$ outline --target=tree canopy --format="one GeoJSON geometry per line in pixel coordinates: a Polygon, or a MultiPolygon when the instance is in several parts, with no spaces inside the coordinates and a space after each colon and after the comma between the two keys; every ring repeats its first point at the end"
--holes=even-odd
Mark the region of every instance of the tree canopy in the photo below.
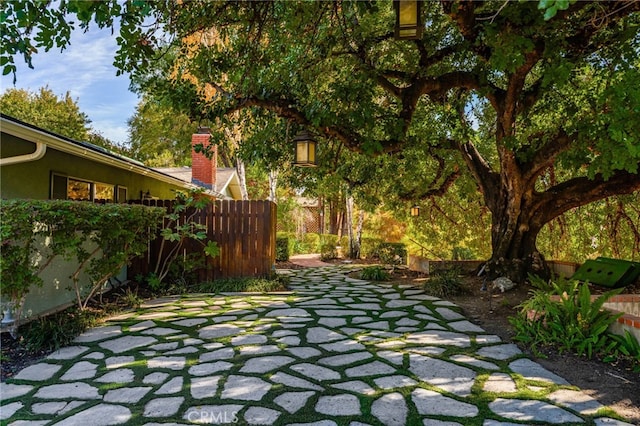
{"type": "Polygon", "coordinates": [[[470,176],[491,214],[491,272],[521,279],[529,271],[544,273],[544,262],[535,244],[542,227],[568,210],[616,195],[640,190],[640,58],[640,1],[578,2],[545,0],[540,2],[458,1],[423,2],[424,32],[419,40],[399,41],[394,39],[392,1],[349,1],[313,2],[276,0],[264,2],[233,1],[217,2],[91,2],[62,1],[55,11],[35,2],[4,7],[2,64],[6,73],[12,72],[13,55],[21,53],[28,59],[34,47],[64,46],[68,41],[69,13],[77,18],[81,26],[93,19],[101,26],[112,26],[114,18],[120,19],[120,51],[115,60],[120,69],[137,71],[141,88],[165,97],[192,117],[214,121],[243,110],[264,110],[292,124],[291,132],[303,127],[311,128],[332,147],[384,158],[383,163],[410,166],[408,159],[425,162],[425,167],[403,176],[402,198],[426,199],[443,193],[464,174],[470,176]],[[157,25],[141,25],[152,20],[157,25]]]}
{"type": "Polygon", "coordinates": [[[38,126],[44,129],[75,140],[87,142],[124,154],[124,148],[119,146],[104,137],[90,126],[91,121],[86,114],[81,111],[76,100],[72,98],[69,91],[62,96],[57,95],[47,87],[42,87],[36,92],[20,89],[9,89],[0,95],[0,110],[4,113],[18,119],[38,126]]]}

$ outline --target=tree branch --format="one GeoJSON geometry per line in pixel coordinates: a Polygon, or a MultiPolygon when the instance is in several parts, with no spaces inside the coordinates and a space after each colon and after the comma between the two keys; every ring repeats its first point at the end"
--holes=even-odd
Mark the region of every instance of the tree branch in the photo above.
{"type": "Polygon", "coordinates": [[[640,190],[640,174],[634,174],[624,170],[618,170],[606,180],[602,174],[597,174],[593,180],[586,177],[575,178],[552,187],[540,195],[540,198],[536,204],[536,209],[540,214],[538,219],[542,224],[547,223],[570,209],[581,206],[616,195],[629,194],[640,190]]]}
{"type": "MultiPolygon", "coordinates": [[[[533,158],[521,165],[521,169],[523,172],[523,180],[528,185],[532,185],[534,180],[547,168],[553,164],[557,156],[571,148],[572,143],[575,141],[575,135],[568,135],[562,128],[559,133],[554,137],[549,138],[550,140],[534,154],[533,158]]],[[[537,135],[540,137],[544,135],[537,135]]]]}
{"type": "MultiPolygon", "coordinates": [[[[448,140],[449,145],[461,153],[466,164],[474,179],[478,185],[480,190],[488,204],[495,203],[496,200],[487,198],[493,196],[494,199],[499,196],[499,186],[500,178],[499,174],[495,172],[482,156],[473,143],[469,142],[463,143],[453,140],[448,140]]],[[[488,205],[492,211],[494,206],[488,205]]]]}

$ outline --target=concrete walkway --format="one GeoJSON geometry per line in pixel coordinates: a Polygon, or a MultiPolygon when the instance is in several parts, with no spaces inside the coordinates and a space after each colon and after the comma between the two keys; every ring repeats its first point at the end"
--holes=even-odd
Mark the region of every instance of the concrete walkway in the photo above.
{"type": "Polygon", "coordinates": [[[107,425],[246,424],[327,426],[404,425],[463,425],[566,424],[627,425],[612,418],[613,412],[524,356],[515,345],[507,344],[464,318],[453,303],[428,296],[419,289],[378,284],[347,278],[344,267],[327,267],[290,271],[292,292],[272,295],[193,295],[151,301],[138,311],[112,318],[105,326],[91,330],[77,338],[74,344],[19,372],[14,378],[0,385],[2,423],[12,425],[107,425]]]}

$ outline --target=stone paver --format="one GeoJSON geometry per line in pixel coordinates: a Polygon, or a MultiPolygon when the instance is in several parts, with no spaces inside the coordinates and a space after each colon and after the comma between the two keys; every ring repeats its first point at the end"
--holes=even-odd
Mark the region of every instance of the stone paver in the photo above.
{"type": "Polygon", "coordinates": [[[347,277],[348,268],[324,264],[317,268],[289,271],[291,293],[268,295],[233,294],[172,297],[146,302],[141,310],[111,318],[105,326],[86,331],[70,345],[22,371],[1,385],[0,420],[9,425],[106,425],[136,422],[147,426],[197,424],[273,424],[291,426],[366,426],[370,424],[448,426],[478,422],[478,400],[492,412],[492,419],[483,421],[483,426],[503,426],[533,422],[537,424],[586,424],[626,426],[632,424],[598,416],[604,406],[526,357],[515,345],[507,344],[466,319],[455,304],[424,294],[420,288],[373,283],[347,277]],[[486,399],[472,394],[472,389],[486,392],[486,399]],[[530,389],[536,389],[536,399],[531,399],[530,389]]]}
{"type": "Polygon", "coordinates": [[[121,405],[103,404],[99,404],[71,416],[56,424],[63,426],[88,425],[102,426],[124,424],[130,419],[132,414],[129,408],[121,405]]]}
{"type": "Polygon", "coordinates": [[[320,397],[315,407],[317,412],[323,414],[334,416],[353,416],[361,414],[360,409],[360,404],[358,399],[356,396],[348,394],[341,394],[343,395],[325,396],[320,397]]]}
{"type": "Polygon", "coordinates": [[[403,396],[399,393],[391,393],[385,395],[373,402],[371,409],[372,415],[382,422],[386,426],[405,426],[408,412],[407,406],[403,396]]]}

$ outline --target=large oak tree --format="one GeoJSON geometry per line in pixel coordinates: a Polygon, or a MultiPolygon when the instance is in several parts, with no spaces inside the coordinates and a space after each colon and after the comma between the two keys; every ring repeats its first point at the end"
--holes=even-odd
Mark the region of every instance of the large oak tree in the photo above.
{"type": "MultiPolygon", "coordinates": [[[[336,2],[248,1],[163,3],[115,2],[91,6],[78,2],[61,2],[62,13],[31,5],[30,16],[40,17],[44,25],[20,20],[25,31],[14,30],[11,19],[3,32],[18,40],[38,42],[29,36],[37,29],[62,45],[65,37],[52,38],[50,34],[59,33],[60,17],[71,11],[84,23],[93,18],[102,26],[113,25],[113,16],[120,17],[122,49],[115,62],[123,70],[141,71],[142,89],[164,94],[192,116],[212,120],[245,109],[262,109],[286,119],[352,151],[395,158],[417,148],[434,163],[429,183],[410,192],[414,196],[429,197],[444,192],[463,172],[471,175],[492,215],[490,271],[494,274],[505,274],[520,281],[527,272],[545,272],[544,262],[536,247],[536,239],[543,226],[569,210],[617,194],[625,194],[640,190],[640,35],[640,1],[585,2],[543,2],[563,5],[554,17],[538,9],[538,3],[510,1],[444,1],[423,3],[424,32],[420,40],[394,41],[391,1],[336,2]],[[145,28],[143,20],[158,22],[161,26],[145,28]],[[563,176],[549,185],[548,175],[563,176]]],[[[30,54],[29,49],[3,49],[5,72],[10,72],[14,53],[30,54]]]]}

